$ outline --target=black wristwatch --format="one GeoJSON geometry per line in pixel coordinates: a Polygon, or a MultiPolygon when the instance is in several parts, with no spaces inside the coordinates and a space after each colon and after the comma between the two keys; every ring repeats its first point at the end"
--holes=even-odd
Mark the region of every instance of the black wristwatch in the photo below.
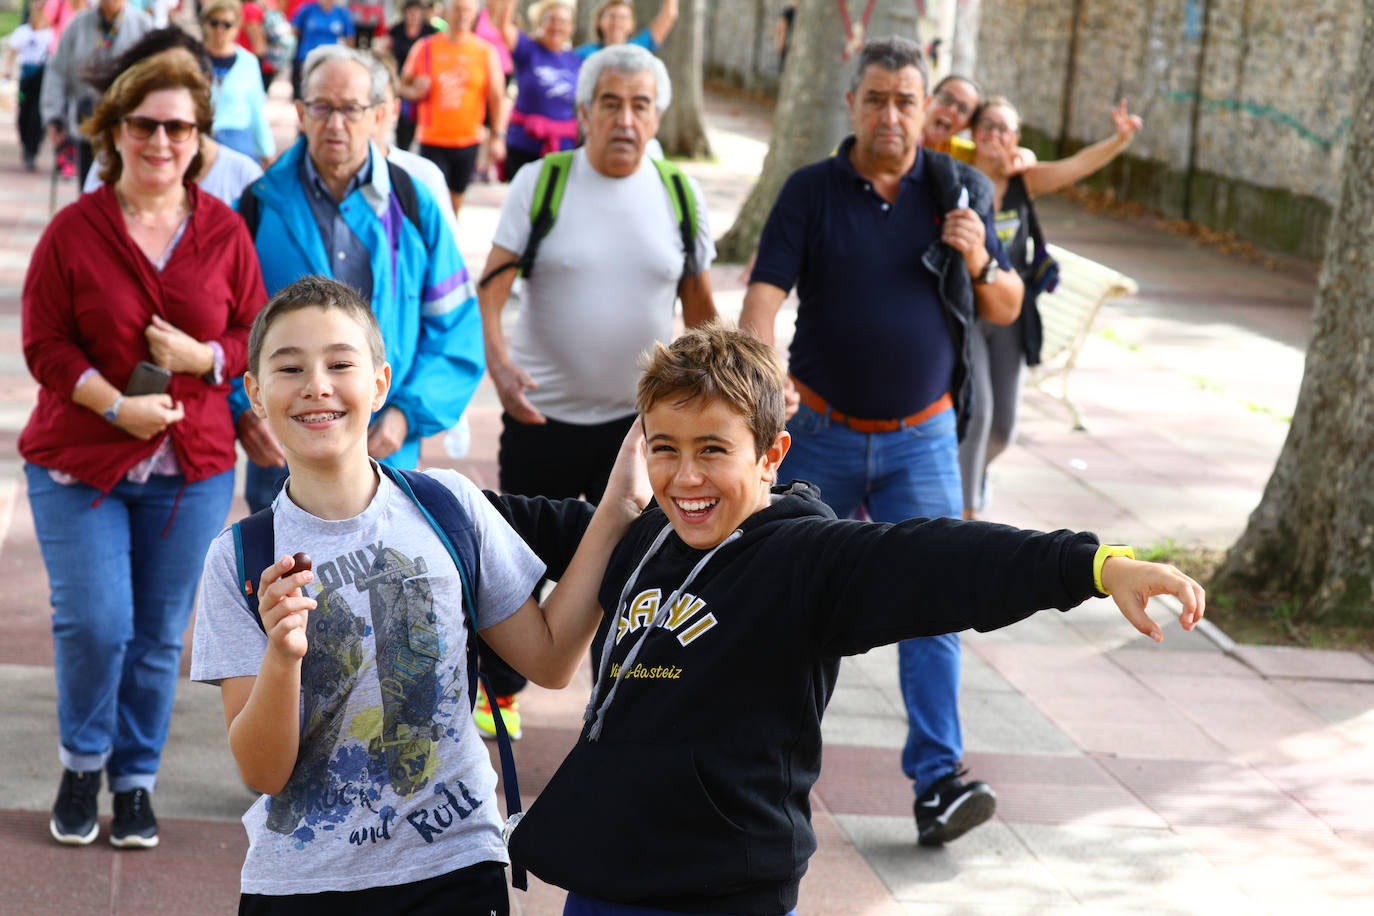
{"type": "Polygon", "coordinates": [[[988,262],[975,280],[976,284],[989,285],[995,282],[1000,271],[1000,267],[995,257],[989,256],[988,262]]]}

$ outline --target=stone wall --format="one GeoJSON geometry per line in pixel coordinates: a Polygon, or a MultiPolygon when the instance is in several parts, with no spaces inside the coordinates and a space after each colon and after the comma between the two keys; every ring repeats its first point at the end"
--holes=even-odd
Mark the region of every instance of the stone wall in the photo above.
{"type": "Polygon", "coordinates": [[[1063,155],[1108,134],[1112,126],[1106,108],[1123,95],[1147,122],[1127,156],[1095,182],[1158,211],[1234,232],[1259,244],[1318,258],[1323,252],[1326,225],[1339,192],[1343,140],[1348,124],[1362,23],[1358,0],[1313,0],[1300,6],[1278,0],[1156,0],[1139,4],[1116,0],[983,0],[978,75],[989,91],[1008,94],[1022,110],[1027,142],[1044,156],[1063,155]]]}

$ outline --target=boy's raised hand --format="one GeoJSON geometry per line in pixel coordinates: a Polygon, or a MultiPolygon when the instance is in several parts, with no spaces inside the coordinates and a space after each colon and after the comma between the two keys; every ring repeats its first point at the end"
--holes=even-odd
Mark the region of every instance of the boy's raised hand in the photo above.
{"type": "Polygon", "coordinates": [[[636,516],[652,501],[653,495],[648,476],[645,449],[645,439],[642,418],[636,418],[623,440],[604,493],[602,503],[608,503],[612,500],[622,500],[626,505],[626,509],[636,516]]]}
{"type": "Polygon", "coordinates": [[[259,583],[259,611],[268,639],[269,651],[275,651],[287,660],[298,660],[303,658],[308,648],[306,630],[309,614],[317,605],[317,601],[304,595],[302,587],[314,580],[313,572],[307,563],[298,563],[296,559],[288,555],[264,570],[259,583]]]}
{"type": "Polygon", "coordinates": [[[1165,594],[1174,596],[1183,607],[1179,620],[1184,630],[1192,630],[1203,617],[1205,609],[1205,591],[1200,584],[1171,565],[1133,560],[1126,557],[1109,557],[1103,564],[1101,575],[1102,586],[1111,596],[1125,617],[1138,631],[1156,641],[1162,641],[1163,636],[1158,626],[1146,613],[1146,607],[1151,597],[1165,594]]]}

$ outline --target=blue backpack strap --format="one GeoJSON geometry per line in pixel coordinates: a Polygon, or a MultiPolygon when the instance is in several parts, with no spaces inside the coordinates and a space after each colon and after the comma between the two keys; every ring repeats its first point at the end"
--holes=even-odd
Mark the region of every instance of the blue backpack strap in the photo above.
{"type": "MultiPolygon", "coordinates": [[[[470,516],[454,494],[441,482],[418,471],[403,470],[380,465],[383,472],[416,504],[453,559],[461,580],[466,623],[469,631],[467,642],[467,659],[470,707],[475,704],[478,679],[493,705],[496,695],[479,666],[476,588],[480,573],[479,556],[475,527],[470,516]]],[[[508,821],[522,811],[516,767],[511,740],[500,712],[494,708],[493,716],[501,765],[501,777],[508,821]]],[[[521,890],[528,890],[526,870],[512,862],[512,885],[521,890]]]]}
{"type": "Polygon", "coordinates": [[[234,540],[238,586],[247,603],[249,613],[259,627],[265,631],[260,615],[257,591],[259,578],[264,570],[276,561],[272,510],[271,505],[231,525],[234,540]]]}

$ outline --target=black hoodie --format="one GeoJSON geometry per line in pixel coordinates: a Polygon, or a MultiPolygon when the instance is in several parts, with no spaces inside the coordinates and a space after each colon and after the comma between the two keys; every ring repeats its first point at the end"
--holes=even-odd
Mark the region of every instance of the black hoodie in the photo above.
{"type": "Polygon", "coordinates": [[[1068,609],[1095,594],[1091,572],[1098,540],[1085,532],[1034,533],[988,523],[917,519],[893,525],[837,520],[811,484],[775,488],[773,504],[745,519],[739,538],[723,544],[692,581],[668,618],[650,631],[630,666],[623,663],[659,607],[705,555],[671,533],[635,578],[624,607],[618,601],[634,571],[668,521],[656,506],[637,519],[612,555],[599,597],[608,614],[598,637],[617,634],[607,671],[593,692],[592,708],[601,707],[617,676],[621,680],[595,740],[590,725],[512,835],[511,854],[541,879],[592,898],[686,913],[785,914],[797,904],[799,882],[816,847],[808,798],[821,764],[821,718],[835,686],[840,657],[906,638],[1004,626],[1044,608],[1068,609]]]}

